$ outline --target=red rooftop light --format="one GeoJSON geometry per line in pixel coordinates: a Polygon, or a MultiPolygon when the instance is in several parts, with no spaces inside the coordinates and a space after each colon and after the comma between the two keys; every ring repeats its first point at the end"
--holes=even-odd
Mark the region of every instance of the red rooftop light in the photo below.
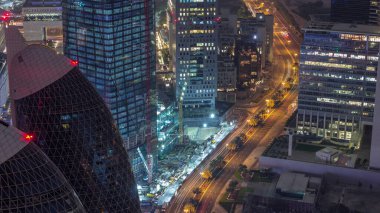
{"type": "Polygon", "coordinates": [[[32,134],[26,134],[25,133],[24,138],[26,141],[26,142],[30,142],[34,139],[34,135],[32,134]]]}
{"type": "Polygon", "coordinates": [[[213,19],[215,20],[213,21],[217,22],[221,22],[222,18],[221,17],[217,17],[213,19]]]}
{"type": "Polygon", "coordinates": [[[2,21],[9,21],[11,16],[11,13],[9,11],[5,11],[1,14],[0,19],[2,21]]]}
{"type": "Polygon", "coordinates": [[[76,60],[70,60],[71,67],[72,66],[77,66],[78,65],[78,61],[76,60]]]}

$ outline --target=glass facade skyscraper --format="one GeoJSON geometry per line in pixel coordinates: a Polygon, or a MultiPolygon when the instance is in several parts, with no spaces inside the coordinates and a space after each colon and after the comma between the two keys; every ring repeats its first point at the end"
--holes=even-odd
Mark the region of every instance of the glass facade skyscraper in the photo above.
{"type": "MultiPolygon", "coordinates": [[[[87,212],[140,212],[137,189],[128,159],[127,151],[123,148],[123,142],[110,112],[103,100],[91,84],[78,69],[76,61],[73,61],[62,55],[58,55],[54,50],[42,45],[29,45],[13,55],[9,63],[10,95],[12,102],[12,120],[15,126],[24,131],[35,135],[36,143],[57,166],[68,180],[78,195],[87,212]]],[[[15,43],[9,38],[10,44],[15,43]]],[[[13,46],[6,47],[15,49],[13,46]]]]}
{"type": "Polygon", "coordinates": [[[298,106],[298,131],[333,139],[340,142],[356,141],[355,137],[361,134],[362,127],[366,124],[372,124],[375,100],[376,80],[378,69],[378,60],[380,37],[380,27],[374,26],[335,23],[315,22],[311,22],[304,30],[304,40],[301,46],[299,95],[298,106]]]}
{"type": "Polygon", "coordinates": [[[73,189],[63,175],[50,159],[33,143],[33,136],[23,132],[0,121],[0,212],[38,212],[42,213],[61,212],[66,212],[81,213],[85,211],[73,189]]]}
{"type": "Polygon", "coordinates": [[[130,156],[135,176],[141,179],[153,166],[155,142],[157,138],[156,134],[155,77],[155,37],[154,0],[63,0],[64,54],[71,59],[77,61],[81,72],[92,83],[111,111],[130,156]]]}

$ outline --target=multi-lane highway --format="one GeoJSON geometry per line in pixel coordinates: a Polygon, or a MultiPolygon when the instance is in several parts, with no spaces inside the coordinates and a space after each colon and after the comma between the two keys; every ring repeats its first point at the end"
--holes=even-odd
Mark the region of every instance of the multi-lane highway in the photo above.
{"type": "MultiPolygon", "coordinates": [[[[242,133],[248,131],[252,132],[249,137],[242,150],[238,152],[229,155],[227,164],[218,178],[208,183],[206,189],[201,197],[200,203],[197,207],[197,212],[211,212],[217,198],[224,186],[233,175],[239,164],[242,164],[248,156],[250,156],[257,146],[265,146],[275,137],[282,132],[286,121],[289,117],[288,108],[297,98],[297,91],[291,90],[286,96],[282,104],[279,108],[272,111],[265,122],[265,126],[261,128],[255,128],[249,127],[245,121],[228,137],[218,145],[218,147],[211,153],[209,157],[205,159],[196,171],[189,175],[170,203],[167,212],[183,212],[183,207],[193,196],[193,189],[205,183],[200,174],[203,168],[207,168],[211,161],[218,156],[225,156],[228,151],[226,145],[242,133]]],[[[274,35],[274,55],[275,60],[272,67],[271,73],[272,77],[272,81],[274,85],[268,94],[263,97],[255,107],[248,110],[252,113],[256,113],[266,107],[265,99],[270,98],[274,92],[280,88],[283,81],[290,76],[295,78],[292,66],[297,60],[297,54],[299,51],[299,41],[295,39],[295,35],[288,38],[281,37],[281,31],[287,27],[286,23],[282,16],[275,14],[275,21],[276,23],[274,35]]],[[[247,2],[247,4],[254,4],[254,1],[247,2]]]]}

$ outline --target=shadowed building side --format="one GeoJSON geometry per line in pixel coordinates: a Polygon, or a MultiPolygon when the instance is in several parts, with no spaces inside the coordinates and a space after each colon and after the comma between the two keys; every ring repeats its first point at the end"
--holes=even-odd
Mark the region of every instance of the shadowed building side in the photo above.
{"type": "Polygon", "coordinates": [[[87,212],[140,212],[136,185],[122,140],[109,110],[89,81],[83,76],[77,67],[77,63],[61,55],[57,55],[52,49],[41,45],[30,45],[16,54],[10,61],[10,93],[13,106],[13,120],[15,125],[22,130],[34,134],[36,138],[36,143],[60,169],[76,191],[87,212]]]}
{"type": "Polygon", "coordinates": [[[79,199],[70,185],[63,175],[50,159],[32,142],[33,135],[29,135],[5,124],[0,123],[0,212],[37,212],[41,213],[58,212],[66,212],[81,213],[85,211],[79,199]]]}

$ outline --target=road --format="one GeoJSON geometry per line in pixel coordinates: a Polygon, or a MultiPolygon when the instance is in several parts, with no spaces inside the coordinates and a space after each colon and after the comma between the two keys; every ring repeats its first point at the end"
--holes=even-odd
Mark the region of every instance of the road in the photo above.
{"type": "MultiPolygon", "coordinates": [[[[274,137],[281,133],[286,121],[290,115],[284,116],[288,110],[289,105],[293,103],[297,97],[297,93],[292,91],[285,99],[281,107],[272,112],[271,116],[267,120],[264,128],[256,128],[242,150],[234,155],[226,165],[221,176],[209,184],[201,199],[201,203],[197,208],[197,212],[211,212],[212,209],[221,190],[231,177],[237,168],[252,152],[258,145],[265,145],[272,141],[274,137]]],[[[276,86],[272,86],[270,92],[259,101],[258,105],[248,110],[252,113],[256,113],[260,110],[265,108],[265,99],[270,98],[273,93],[281,87],[281,83],[286,80],[286,76],[294,75],[292,68],[293,63],[297,61],[297,55],[299,51],[299,41],[290,42],[281,36],[280,32],[285,26],[285,20],[275,14],[275,22],[278,23],[274,33],[274,50],[275,62],[273,65],[272,75],[273,81],[276,86]]],[[[228,151],[225,146],[242,133],[251,130],[247,125],[246,119],[245,121],[228,137],[218,145],[218,146],[191,175],[189,175],[170,203],[166,211],[172,213],[183,212],[183,207],[193,196],[193,189],[200,186],[204,181],[201,177],[200,172],[205,168],[207,168],[212,159],[220,155],[224,156],[228,151]]]]}
{"type": "Polygon", "coordinates": [[[266,145],[275,138],[274,137],[282,133],[285,124],[287,120],[290,116],[290,114],[287,114],[289,105],[297,98],[297,93],[293,91],[286,99],[283,105],[279,109],[275,110],[269,118],[268,118],[264,127],[256,129],[252,136],[244,146],[244,148],[240,151],[235,153],[233,157],[227,164],[222,174],[216,179],[211,183],[203,195],[200,204],[198,205],[197,212],[211,212],[215,203],[217,202],[217,198],[220,193],[224,193],[222,190],[224,186],[228,183],[229,179],[231,179],[239,165],[243,163],[247,157],[251,154],[254,149],[259,146],[266,145]]]}

